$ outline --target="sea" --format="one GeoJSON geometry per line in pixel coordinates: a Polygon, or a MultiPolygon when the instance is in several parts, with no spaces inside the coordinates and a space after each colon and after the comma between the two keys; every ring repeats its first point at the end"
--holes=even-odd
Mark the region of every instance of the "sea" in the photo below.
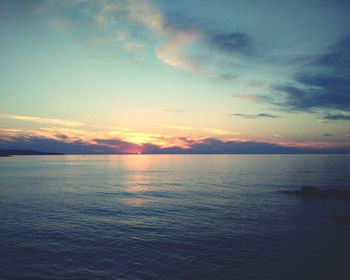
{"type": "Polygon", "coordinates": [[[0,279],[271,279],[350,279],[350,225],[337,223],[334,217],[350,215],[350,200],[334,198],[302,198],[285,192],[298,190],[303,186],[313,186],[321,188],[350,189],[350,155],[70,155],[58,156],[16,156],[0,159],[0,279]]]}

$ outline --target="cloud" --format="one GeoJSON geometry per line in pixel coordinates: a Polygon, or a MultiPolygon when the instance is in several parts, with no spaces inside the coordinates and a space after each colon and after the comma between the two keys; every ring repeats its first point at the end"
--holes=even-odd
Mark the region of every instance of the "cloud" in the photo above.
{"type": "Polygon", "coordinates": [[[128,16],[130,20],[148,28],[150,30],[155,33],[161,34],[165,33],[162,21],[162,13],[158,9],[153,6],[151,1],[145,0],[141,1],[137,0],[128,0],[127,2],[128,16]]]}
{"type": "Polygon", "coordinates": [[[195,130],[205,132],[206,134],[223,135],[237,135],[241,133],[235,132],[231,132],[233,131],[217,128],[195,128],[186,126],[170,125],[163,125],[163,127],[170,128],[178,130],[195,130]]]}
{"type": "Polygon", "coordinates": [[[338,114],[327,114],[322,117],[322,120],[331,121],[342,120],[349,121],[350,119],[350,115],[338,114]]]}
{"type": "MultiPolygon", "coordinates": [[[[112,44],[128,53],[134,61],[146,60],[148,53],[145,46],[151,45],[157,58],[162,62],[170,67],[182,69],[193,73],[209,75],[207,71],[218,71],[217,67],[221,65],[222,56],[229,60],[234,59],[233,55],[247,56],[255,52],[255,43],[251,36],[239,30],[224,31],[220,28],[214,27],[213,23],[194,17],[190,17],[176,11],[168,9],[157,1],[147,0],[123,0],[119,1],[109,0],[79,0],[75,1],[61,0],[63,1],[55,0],[51,1],[21,1],[25,2],[32,2],[31,6],[21,3],[14,5],[16,10],[20,9],[26,11],[23,7],[28,7],[35,15],[47,20],[50,26],[58,30],[69,32],[85,44],[91,47],[96,47],[107,44],[112,44]],[[142,57],[133,57],[142,51],[142,57]]],[[[229,72],[226,78],[233,77],[229,72]]]]}
{"type": "Polygon", "coordinates": [[[338,67],[344,68],[342,67],[348,68],[350,64],[350,49],[349,51],[350,43],[350,36],[349,36],[340,40],[330,48],[330,49],[327,53],[320,56],[313,62],[314,65],[319,66],[331,67],[340,68],[338,67]]]}
{"type": "Polygon", "coordinates": [[[219,73],[218,78],[223,81],[230,82],[237,80],[239,77],[239,75],[230,73],[223,73],[225,74],[220,74],[219,73]]]}
{"type": "MultiPolygon", "coordinates": [[[[180,67],[188,70],[200,72],[201,68],[205,66],[210,67],[219,65],[222,66],[219,58],[218,51],[229,60],[234,59],[233,55],[248,56],[255,54],[255,43],[251,36],[246,33],[237,31],[227,32],[212,27],[209,23],[204,24],[197,19],[187,17],[183,15],[175,14],[165,14],[162,21],[163,29],[168,36],[170,35],[172,39],[167,41],[164,45],[157,49],[158,57],[166,63],[175,67],[180,67]],[[200,55],[191,53],[185,48],[189,46],[199,46],[203,54],[200,55]],[[173,58],[169,61],[163,58],[169,57],[169,54],[165,55],[164,51],[170,51],[177,59],[173,58]]],[[[227,81],[236,79],[239,76],[235,73],[218,74],[219,78],[227,81]]]]}
{"type": "Polygon", "coordinates": [[[235,114],[230,114],[230,116],[241,117],[241,118],[250,119],[268,118],[278,118],[278,116],[266,113],[252,114],[247,114],[233,113],[235,114]]]}
{"type": "MultiPolygon", "coordinates": [[[[156,56],[162,63],[171,67],[206,75],[230,82],[234,81],[236,85],[245,80],[261,74],[266,69],[266,78],[272,75],[275,67],[274,62],[264,60],[280,50],[273,49],[280,37],[276,35],[276,40],[270,44],[265,44],[268,39],[261,38],[272,30],[267,30],[259,35],[254,33],[254,29],[245,29],[250,31],[246,32],[239,28],[224,29],[207,20],[188,16],[165,9],[161,2],[146,0],[141,1],[135,0],[114,1],[110,0],[99,0],[59,1],[39,1],[31,6],[41,7],[43,16],[53,19],[53,25],[64,30],[72,28],[74,32],[83,31],[77,37],[92,47],[107,44],[114,44],[119,46],[119,50],[127,51],[132,58],[142,52],[141,59],[135,58],[142,61],[149,54],[147,46],[151,43],[156,56]],[[98,38],[90,39],[101,33],[98,38]],[[71,28],[72,23],[78,26],[71,28]],[[262,55],[262,47],[266,53],[262,55]]],[[[254,98],[254,101],[264,101],[288,110],[303,111],[309,111],[321,108],[330,109],[350,110],[349,92],[350,38],[345,38],[332,46],[327,53],[318,55],[314,53],[303,61],[307,61],[306,68],[317,69],[313,72],[307,71],[299,71],[291,80],[287,77],[288,82],[281,83],[274,87],[271,94],[285,97],[283,101],[277,103],[267,98],[263,100],[262,96],[254,98]],[[324,71],[326,67],[331,71],[324,71]]],[[[251,96],[260,89],[259,94],[263,89],[256,84],[246,90],[251,96]]],[[[288,66],[286,71],[294,71],[294,66],[288,66]]],[[[281,60],[285,59],[285,55],[281,54],[281,60]]],[[[285,54],[293,51],[286,49],[285,54]]],[[[25,6],[25,4],[16,4],[16,6],[25,6]]],[[[284,23],[280,23],[283,32],[284,23]]],[[[277,80],[273,77],[273,84],[277,80]]],[[[35,2],[37,1],[21,1],[26,2],[35,2]]]]}
{"type": "Polygon", "coordinates": [[[350,35],[330,47],[327,52],[315,58],[314,61],[304,66],[303,70],[295,74],[293,81],[288,84],[275,86],[275,90],[284,94],[285,99],[279,105],[290,110],[301,111],[313,111],[319,109],[334,109],[348,111],[350,110],[350,35]]]}
{"type": "Polygon", "coordinates": [[[190,57],[185,53],[184,48],[196,40],[197,35],[192,33],[186,32],[179,32],[169,37],[171,37],[167,42],[156,48],[156,52],[157,56],[161,61],[170,66],[178,68],[182,68],[191,71],[197,71],[196,65],[192,62],[190,57]]]}
{"type": "MultiPolygon", "coordinates": [[[[155,52],[158,58],[164,63],[172,67],[185,69],[191,71],[196,71],[195,59],[185,52],[185,48],[197,40],[198,33],[193,30],[170,27],[170,25],[166,24],[167,20],[166,15],[150,1],[146,0],[142,1],[132,0],[128,0],[119,4],[120,8],[114,8],[114,5],[111,5],[110,1],[101,2],[100,10],[98,14],[101,22],[106,22],[107,18],[111,18],[119,23],[124,23],[128,29],[132,29],[131,26],[138,26],[138,28],[145,29],[150,32],[153,36],[156,35],[161,43],[155,48],[155,52]],[[106,11],[106,6],[113,6],[112,14],[108,8],[106,11]],[[123,10],[124,14],[116,13],[116,10],[123,10]]],[[[140,49],[140,43],[137,44],[127,41],[123,48],[127,51],[134,51],[140,49]]]]}
{"type": "MultiPolygon", "coordinates": [[[[138,28],[144,29],[151,33],[151,39],[154,34],[161,43],[155,48],[155,52],[159,60],[172,67],[185,69],[191,71],[196,71],[196,66],[192,62],[190,56],[185,52],[185,48],[196,40],[196,34],[188,30],[182,30],[174,28],[170,28],[164,23],[166,20],[165,16],[160,9],[155,6],[152,1],[144,0],[145,1],[129,0],[119,4],[125,12],[123,15],[113,13],[113,20],[124,23],[130,30],[132,26],[138,26],[138,28]]],[[[124,45],[124,49],[129,52],[134,52],[143,49],[143,45],[140,43],[135,43],[128,41],[124,45]]],[[[105,6],[111,4],[108,0],[105,4],[102,1],[100,15],[105,22],[106,14],[110,16],[110,12],[103,12],[105,6]]]]}
{"type": "Polygon", "coordinates": [[[98,33],[105,34],[100,37],[86,40],[86,45],[95,46],[114,43],[119,43],[125,51],[132,52],[140,50],[142,45],[155,43],[154,51],[158,59],[168,66],[198,73],[203,71],[202,67],[208,63],[217,54],[217,50],[230,56],[234,54],[245,55],[251,54],[254,46],[253,40],[248,34],[234,30],[226,33],[221,30],[214,30],[209,24],[203,24],[200,20],[177,13],[173,13],[161,9],[157,2],[146,0],[141,1],[135,0],[114,1],[108,0],[99,0],[95,1],[84,0],[80,1],[54,1],[37,3],[35,10],[41,10],[40,15],[48,17],[52,27],[66,31],[73,30],[78,31],[84,28],[84,32],[79,32],[85,36],[98,33]],[[78,20],[71,15],[79,15],[78,20]],[[202,53],[198,53],[198,49],[202,49],[202,53]]]}
{"type": "Polygon", "coordinates": [[[144,49],[144,45],[143,45],[139,43],[129,42],[124,45],[124,49],[129,52],[138,52],[144,49]]]}
{"type": "Polygon", "coordinates": [[[213,34],[210,39],[210,43],[217,49],[230,54],[234,54],[247,55],[252,53],[253,47],[253,41],[248,34],[240,32],[233,32],[229,33],[221,33],[213,34]]]}
{"type": "Polygon", "coordinates": [[[108,44],[116,42],[122,42],[127,40],[129,36],[129,34],[127,30],[123,30],[121,31],[117,31],[116,33],[106,37],[97,39],[91,39],[86,42],[87,45],[90,46],[94,47],[100,45],[108,44]]]}
{"type": "Polygon", "coordinates": [[[75,127],[84,126],[84,124],[80,122],[63,119],[47,118],[29,116],[21,115],[2,114],[1,116],[0,114],[0,118],[4,118],[22,121],[45,124],[54,125],[66,126],[75,127]]]}
{"type": "Polygon", "coordinates": [[[169,125],[163,125],[163,127],[175,129],[184,130],[194,130],[194,128],[192,127],[185,126],[169,125]]]}
{"type": "Polygon", "coordinates": [[[289,85],[283,86],[277,86],[276,89],[282,92],[286,95],[285,101],[280,105],[284,105],[292,110],[301,111],[309,111],[315,109],[322,108],[329,109],[350,110],[350,78],[334,77],[316,75],[318,76],[305,76],[297,78],[296,81],[302,85],[300,86],[293,86],[289,85]]]}
{"type": "Polygon", "coordinates": [[[163,141],[168,141],[167,146],[160,142],[162,139],[158,139],[159,143],[153,142],[143,142],[137,143],[125,140],[118,137],[94,138],[85,140],[77,138],[72,138],[65,134],[56,134],[51,136],[51,138],[37,135],[18,135],[12,134],[5,137],[0,136],[0,149],[22,149],[43,151],[50,152],[61,152],[71,154],[100,154],[137,153],[174,154],[274,154],[286,153],[288,154],[301,153],[350,153],[350,143],[335,143],[329,142],[301,144],[294,144],[279,142],[271,142],[223,139],[212,137],[174,137],[170,138],[164,137],[163,141]]]}
{"type": "Polygon", "coordinates": [[[248,94],[245,94],[241,95],[232,95],[232,97],[242,99],[242,100],[257,103],[274,103],[274,101],[272,97],[267,95],[260,95],[248,94]]]}
{"type": "Polygon", "coordinates": [[[5,141],[0,138],[0,145],[1,149],[8,149],[9,147],[13,147],[13,149],[34,150],[52,152],[63,152],[69,154],[76,154],[105,153],[118,153],[117,149],[110,145],[100,144],[102,145],[90,143],[79,140],[70,141],[70,142],[63,140],[51,139],[43,137],[37,137],[21,137],[13,138],[9,141],[5,141]]]}
{"type": "MultiPolygon", "coordinates": [[[[0,138],[3,140],[9,140],[15,138],[29,139],[34,137],[39,138],[55,140],[59,141],[63,140],[64,142],[71,143],[76,141],[80,141],[85,143],[96,144],[96,139],[103,139],[101,140],[110,139],[114,140],[117,139],[126,142],[138,145],[141,145],[145,143],[151,143],[163,147],[178,146],[183,148],[187,147],[187,144],[190,138],[176,137],[169,135],[163,135],[152,133],[132,132],[130,129],[122,128],[94,126],[85,126],[84,129],[80,128],[50,127],[42,127],[35,129],[16,129],[0,128],[0,138]]],[[[98,143],[102,145],[102,142],[98,143]]]]}
{"type": "Polygon", "coordinates": [[[136,153],[140,151],[140,145],[122,140],[113,138],[114,139],[100,139],[96,138],[98,139],[92,139],[91,143],[93,143],[92,146],[103,147],[107,151],[109,150],[120,153],[136,153]]]}
{"type": "Polygon", "coordinates": [[[227,130],[216,128],[203,128],[202,130],[208,133],[218,135],[237,135],[241,133],[235,132],[234,132],[227,130]]]}

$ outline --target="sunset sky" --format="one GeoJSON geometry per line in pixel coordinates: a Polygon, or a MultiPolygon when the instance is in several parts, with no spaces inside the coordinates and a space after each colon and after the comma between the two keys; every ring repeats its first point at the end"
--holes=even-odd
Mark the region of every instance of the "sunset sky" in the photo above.
{"type": "Polygon", "coordinates": [[[0,6],[0,149],[30,149],[69,153],[236,153],[303,152],[318,151],[333,152],[350,152],[350,1],[336,0],[254,1],[238,0],[194,1],[73,0],[34,1],[2,0],[0,6]]]}

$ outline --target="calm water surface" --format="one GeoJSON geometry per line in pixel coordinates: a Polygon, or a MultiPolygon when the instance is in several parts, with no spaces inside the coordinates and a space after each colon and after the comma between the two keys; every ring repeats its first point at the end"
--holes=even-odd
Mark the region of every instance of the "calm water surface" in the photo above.
{"type": "Polygon", "coordinates": [[[0,279],[350,279],[350,226],[337,224],[331,219],[335,215],[350,215],[350,201],[330,199],[303,199],[284,194],[284,190],[294,190],[306,184],[326,188],[350,188],[350,156],[320,155],[172,155],[80,156],[18,156],[0,159],[0,279]]]}

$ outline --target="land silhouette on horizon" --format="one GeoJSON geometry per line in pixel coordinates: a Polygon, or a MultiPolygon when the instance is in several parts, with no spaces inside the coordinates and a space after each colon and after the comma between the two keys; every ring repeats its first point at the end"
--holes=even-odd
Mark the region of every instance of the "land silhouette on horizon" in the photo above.
{"type": "Polygon", "coordinates": [[[10,149],[1,149],[0,151],[0,155],[1,157],[5,157],[15,155],[64,155],[64,153],[50,152],[39,151],[33,150],[28,150],[10,149]]]}

